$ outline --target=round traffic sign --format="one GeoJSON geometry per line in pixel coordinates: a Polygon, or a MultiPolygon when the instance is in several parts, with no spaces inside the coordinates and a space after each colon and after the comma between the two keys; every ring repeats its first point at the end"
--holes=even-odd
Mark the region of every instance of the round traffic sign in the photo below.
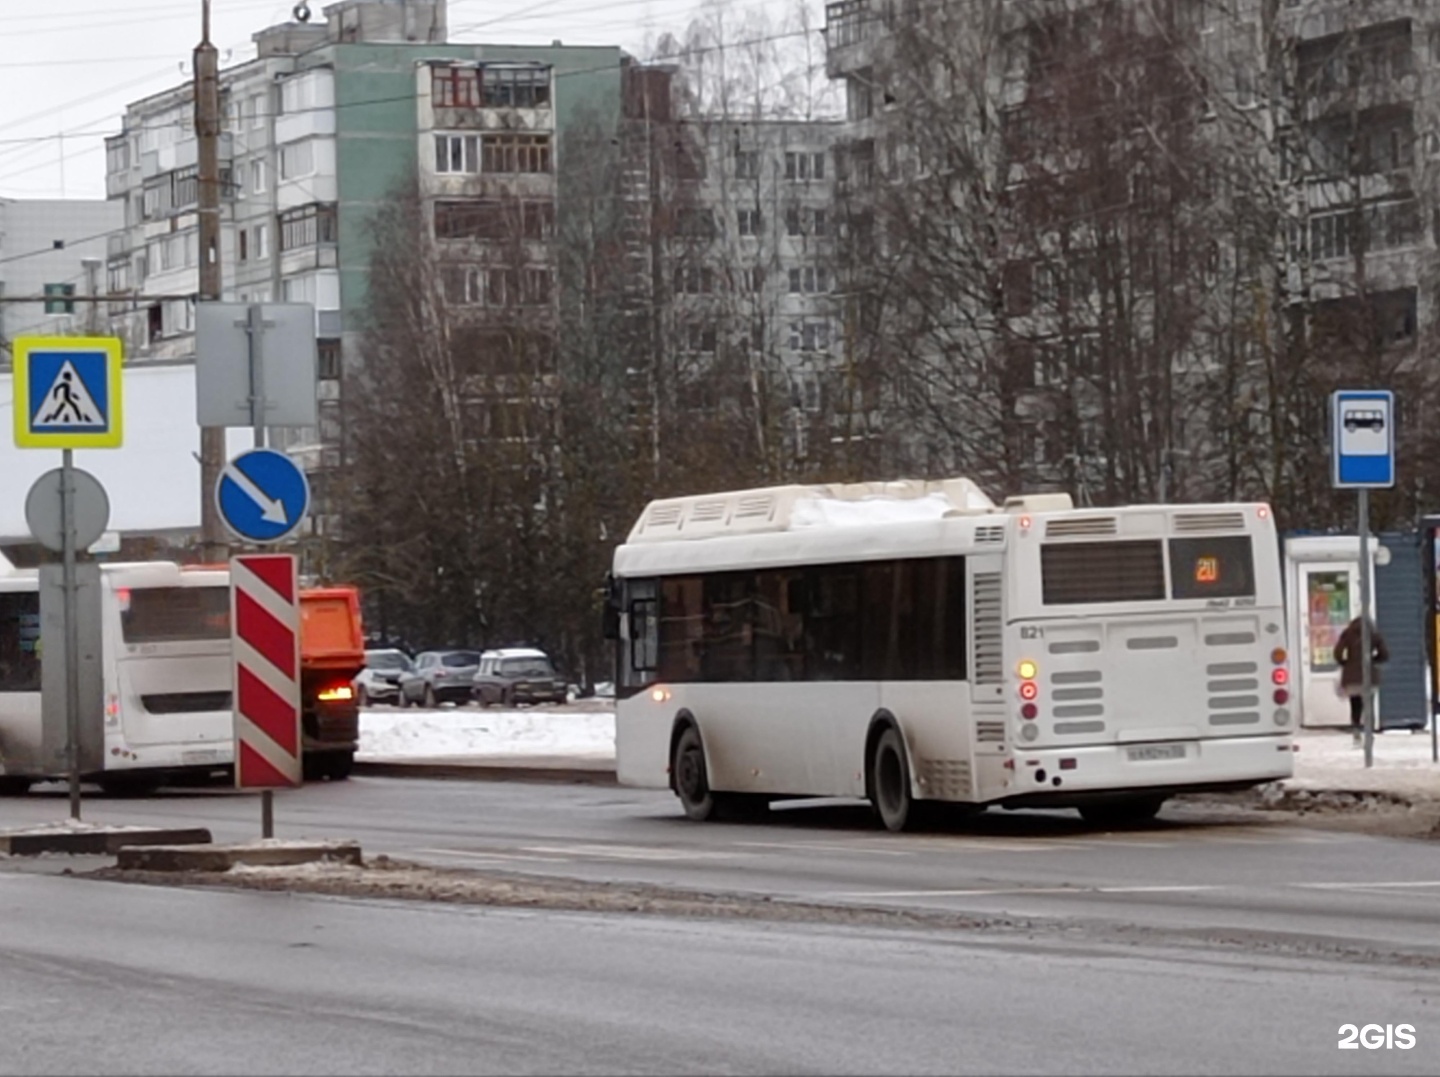
{"type": "Polygon", "coordinates": [[[310,490],[303,470],[283,452],[265,448],[257,448],[237,455],[223,470],[215,491],[218,509],[225,524],[240,539],[254,543],[275,543],[287,538],[300,527],[309,508],[310,490]]]}
{"type": "MultiPolygon", "coordinates": [[[[43,474],[33,484],[27,496],[25,509],[27,522],[36,541],[52,551],[63,552],[65,537],[62,516],[62,484],[66,469],[56,468],[43,474]]],[[[110,504],[105,489],[94,476],[82,470],[72,468],[69,473],[74,483],[73,507],[74,511],[73,529],[75,550],[85,550],[100,538],[108,526],[110,515],[110,504]]]]}

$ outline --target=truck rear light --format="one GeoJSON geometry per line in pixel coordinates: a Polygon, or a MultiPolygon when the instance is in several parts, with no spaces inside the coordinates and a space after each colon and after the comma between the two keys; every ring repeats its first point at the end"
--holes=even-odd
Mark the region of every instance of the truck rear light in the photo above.
{"type": "Polygon", "coordinates": [[[348,684],[334,686],[321,690],[317,698],[323,702],[346,701],[352,699],[354,695],[352,687],[348,684]]]}

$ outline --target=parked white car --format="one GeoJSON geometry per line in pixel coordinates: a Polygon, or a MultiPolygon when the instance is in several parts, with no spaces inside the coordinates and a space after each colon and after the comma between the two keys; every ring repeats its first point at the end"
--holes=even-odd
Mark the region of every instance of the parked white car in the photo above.
{"type": "Polygon", "coordinates": [[[366,666],[354,680],[353,684],[360,707],[377,702],[396,704],[400,702],[399,681],[402,675],[413,670],[413,664],[410,658],[401,651],[392,649],[366,651],[366,666]]]}

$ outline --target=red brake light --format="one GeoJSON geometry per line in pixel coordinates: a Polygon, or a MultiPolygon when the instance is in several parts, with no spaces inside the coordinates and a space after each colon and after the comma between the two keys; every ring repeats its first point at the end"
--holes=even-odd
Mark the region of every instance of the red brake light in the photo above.
{"type": "Polygon", "coordinates": [[[1283,704],[1289,701],[1289,694],[1287,689],[1283,688],[1277,688],[1273,694],[1273,699],[1276,704],[1283,704]]]}
{"type": "Polygon", "coordinates": [[[1272,680],[1277,685],[1285,685],[1288,681],[1288,670],[1284,667],[1280,667],[1272,670],[1272,680]]]}
{"type": "Polygon", "coordinates": [[[1019,693],[1022,699],[1028,701],[1036,699],[1038,695],[1038,687],[1035,682],[1027,681],[1021,684],[1019,688],[1019,693]]]}
{"type": "Polygon", "coordinates": [[[320,691],[318,695],[318,700],[328,702],[349,700],[353,698],[353,690],[349,684],[343,684],[329,687],[320,691]]]}
{"type": "Polygon", "coordinates": [[[1022,705],[1021,712],[1022,717],[1027,720],[1033,720],[1037,717],[1038,709],[1034,703],[1028,702],[1022,705]]]}

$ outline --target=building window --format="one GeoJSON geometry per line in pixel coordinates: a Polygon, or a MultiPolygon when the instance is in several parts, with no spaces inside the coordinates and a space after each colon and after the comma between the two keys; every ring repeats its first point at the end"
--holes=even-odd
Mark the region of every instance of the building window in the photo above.
{"type": "Polygon", "coordinates": [[[254,242],[254,258],[259,259],[267,258],[269,253],[268,240],[268,227],[264,224],[255,225],[253,230],[254,242]]]}
{"type": "Polygon", "coordinates": [[[314,144],[311,139],[282,146],[280,156],[280,179],[289,180],[310,175],[315,172],[314,144]]]}
{"type": "Polygon", "coordinates": [[[737,226],[738,234],[743,237],[752,237],[759,236],[761,231],[761,215],[759,209],[739,209],[737,213],[737,226]]]}
{"type": "Polygon", "coordinates": [[[810,211],[811,236],[824,236],[828,234],[828,221],[826,209],[815,208],[810,211]]]}
{"type": "Polygon", "coordinates": [[[547,305],[551,302],[554,290],[554,272],[547,267],[529,267],[524,270],[523,279],[524,283],[523,300],[529,305],[547,305]]]}
{"type": "Polygon", "coordinates": [[[737,179],[758,179],[760,175],[760,155],[758,151],[736,149],[735,154],[735,174],[737,179]]]}
{"type": "Polygon", "coordinates": [[[552,171],[550,135],[499,134],[484,136],[482,154],[482,170],[486,173],[548,173],[552,171]]]}
{"type": "Polygon", "coordinates": [[[106,146],[107,164],[107,172],[112,173],[124,172],[129,166],[129,148],[127,140],[122,136],[114,140],[107,140],[106,146]]]}
{"type": "Polygon", "coordinates": [[[250,109],[249,113],[253,128],[263,128],[269,111],[267,106],[265,94],[261,93],[253,97],[250,102],[250,109]]]}
{"type": "Polygon", "coordinates": [[[716,350],[717,342],[717,329],[712,325],[701,323],[691,323],[681,327],[682,338],[686,351],[701,353],[712,353],[716,350]]]}
{"type": "Polygon", "coordinates": [[[786,229],[787,235],[793,237],[803,235],[803,230],[801,224],[801,210],[796,207],[791,207],[786,212],[786,229]]]}
{"type": "Polygon", "coordinates": [[[829,349],[829,325],[825,322],[792,322],[790,328],[789,346],[791,350],[804,352],[825,351],[829,349]]]}
{"type": "Polygon", "coordinates": [[[675,293],[680,294],[710,294],[713,290],[713,270],[709,267],[704,267],[691,265],[682,267],[676,271],[675,286],[675,293]]]}
{"type": "Polygon", "coordinates": [[[433,67],[431,93],[433,107],[462,108],[471,108],[479,106],[479,73],[474,67],[433,67]]]}
{"type": "Polygon", "coordinates": [[[821,152],[786,152],[785,157],[785,178],[792,181],[821,180],[825,179],[825,154],[821,152]]]}
{"type": "Polygon", "coordinates": [[[238,259],[243,262],[248,259],[248,231],[241,228],[238,232],[238,259]]]}
{"type": "Polygon", "coordinates": [[[173,209],[180,209],[198,204],[198,173],[195,167],[176,171],[172,176],[171,204],[173,209]]]}
{"type": "Polygon", "coordinates": [[[713,214],[708,208],[685,208],[678,211],[676,218],[676,234],[684,237],[712,239],[716,237],[717,231],[713,214]]]}
{"type": "Polygon", "coordinates": [[[821,390],[819,378],[814,373],[800,373],[792,376],[792,399],[795,406],[807,412],[815,413],[821,410],[821,390]]]}
{"type": "Polygon", "coordinates": [[[257,194],[264,193],[266,189],[266,163],[263,159],[251,161],[251,192],[257,194]]]}
{"type": "Polygon", "coordinates": [[[501,239],[514,235],[528,239],[544,239],[553,233],[554,219],[554,205],[550,202],[531,201],[527,202],[476,199],[464,201],[440,201],[435,204],[434,215],[435,236],[439,239],[501,239]]]}
{"type": "Polygon", "coordinates": [[[335,380],[341,377],[341,341],[334,339],[322,339],[317,341],[317,377],[322,380],[335,380]]]}
{"type": "Polygon", "coordinates": [[[814,294],[827,293],[829,289],[829,275],[826,267],[820,266],[793,267],[789,271],[789,292],[793,294],[814,294]]]}
{"type": "Polygon", "coordinates": [[[43,285],[44,309],[44,314],[74,314],[74,307],[73,297],[77,287],[72,283],[48,283],[43,285]]]}
{"type": "Polygon", "coordinates": [[[504,107],[527,108],[548,107],[550,100],[550,69],[546,67],[520,67],[484,66],[481,71],[483,105],[488,108],[500,108],[504,107]]]}
{"type": "Polygon", "coordinates": [[[464,173],[473,174],[479,172],[479,135],[454,135],[442,134],[435,136],[436,172],[441,173],[464,173]]]}
{"type": "Polygon", "coordinates": [[[336,214],[334,205],[314,204],[283,213],[279,219],[280,251],[286,251],[321,244],[335,243],[337,239],[336,214]]]}

